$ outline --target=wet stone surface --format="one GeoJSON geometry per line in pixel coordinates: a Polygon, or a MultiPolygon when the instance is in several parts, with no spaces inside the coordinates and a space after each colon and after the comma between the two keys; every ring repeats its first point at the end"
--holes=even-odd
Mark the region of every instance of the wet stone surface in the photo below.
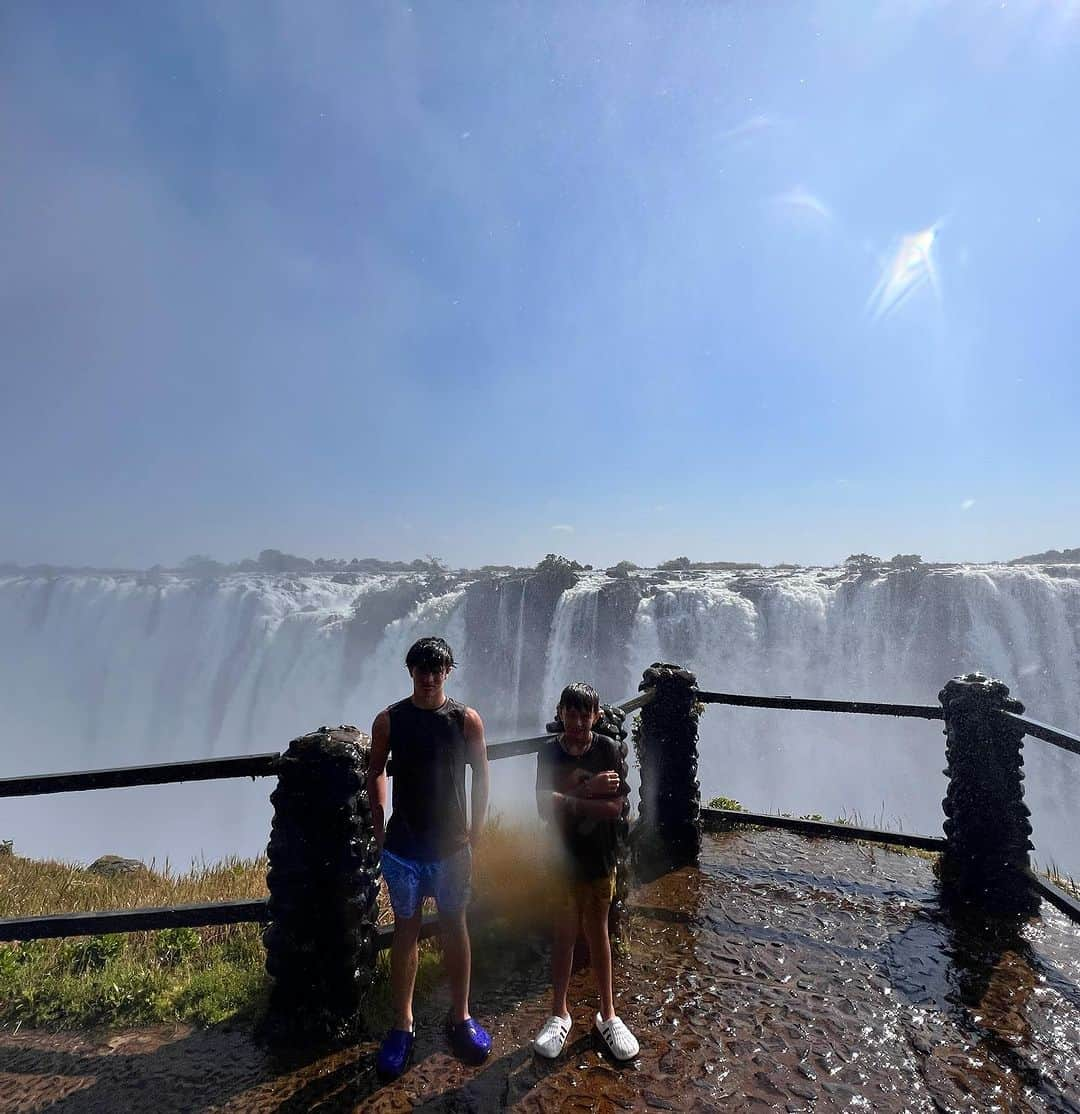
{"type": "Polygon", "coordinates": [[[740,832],[706,837],[700,869],[679,871],[635,891],[626,952],[617,962],[618,1009],[642,1041],[641,1059],[622,1068],[600,1055],[588,1031],[595,1006],[588,969],[575,974],[571,989],[574,1027],[562,1059],[541,1063],[527,1048],[549,1007],[545,948],[525,944],[515,956],[477,964],[474,1010],[494,1034],[493,1057],[479,1069],[465,1068],[449,1055],[441,1030],[445,991],[419,1004],[416,1058],[403,1079],[382,1087],[373,1075],[375,1040],[318,1056],[274,1057],[242,1032],[155,1028],[106,1036],[0,1033],[0,1111],[332,1111],[479,1110],[573,1111],[668,1110],[1080,1111],[1080,929],[1047,905],[1010,946],[982,946],[942,917],[929,861],[886,850],[777,832],[740,832]]]}

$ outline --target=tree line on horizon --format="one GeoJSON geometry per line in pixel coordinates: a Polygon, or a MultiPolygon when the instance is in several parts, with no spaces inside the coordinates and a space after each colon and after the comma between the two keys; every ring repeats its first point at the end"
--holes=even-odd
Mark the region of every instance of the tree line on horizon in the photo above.
{"type": "MultiPolygon", "coordinates": [[[[595,567],[551,552],[535,566],[488,564],[475,569],[452,570],[442,558],[430,554],[409,561],[374,558],[309,558],[270,548],[262,550],[256,558],[246,558],[236,562],[223,562],[204,554],[191,555],[174,567],[155,565],[148,569],[55,565],[47,563],[28,565],[0,561],[0,575],[23,575],[44,576],[75,573],[140,574],[150,576],[168,574],[198,578],[207,578],[238,573],[268,574],[273,575],[410,573],[429,576],[469,575],[492,576],[534,572],[592,572],[595,567]]],[[[661,572],[719,571],[801,568],[797,563],[783,563],[767,566],[757,562],[695,561],[685,555],[659,562],[654,569],[661,572]]],[[[912,569],[927,565],[919,554],[897,554],[887,560],[864,552],[846,557],[841,566],[858,573],[878,569],[912,569]]],[[[1060,550],[1054,549],[1009,560],[1004,564],[1080,564],[1080,548],[1060,550]]],[[[604,570],[612,578],[626,578],[644,568],[631,560],[622,560],[604,570]]]]}

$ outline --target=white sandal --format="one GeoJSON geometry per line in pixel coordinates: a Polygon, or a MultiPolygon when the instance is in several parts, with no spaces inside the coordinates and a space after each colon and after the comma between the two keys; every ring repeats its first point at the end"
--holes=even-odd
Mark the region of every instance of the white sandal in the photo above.
{"type": "Polygon", "coordinates": [[[553,1015],[546,1021],[533,1043],[533,1049],[538,1055],[550,1059],[558,1057],[564,1048],[567,1037],[572,1025],[571,1018],[553,1015]]]}
{"type": "Polygon", "coordinates": [[[637,1040],[625,1024],[616,1016],[605,1022],[598,1012],[595,1019],[596,1027],[609,1051],[616,1060],[623,1061],[632,1059],[638,1055],[640,1048],[637,1040]]]}

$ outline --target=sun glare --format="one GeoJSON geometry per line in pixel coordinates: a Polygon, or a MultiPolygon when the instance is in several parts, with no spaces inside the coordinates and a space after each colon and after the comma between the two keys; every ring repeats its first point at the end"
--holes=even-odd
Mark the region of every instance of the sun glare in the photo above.
{"type": "Polygon", "coordinates": [[[902,237],[898,246],[885,266],[877,284],[868,301],[867,310],[874,321],[880,321],[894,314],[917,291],[928,287],[936,299],[941,295],[934,253],[934,246],[941,224],[940,220],[926,229],[902,237]]]}

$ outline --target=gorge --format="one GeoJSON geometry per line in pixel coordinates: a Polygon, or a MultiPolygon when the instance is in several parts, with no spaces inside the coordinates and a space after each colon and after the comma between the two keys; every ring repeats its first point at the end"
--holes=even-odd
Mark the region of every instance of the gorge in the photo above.
{"type": "MultiPolygon", "coordinates": [[[[564,682],[588,679],[609,702],[634,696],[643,669],[654,660],[674,661],[696,671],[701,687],[723,691],[932,704],[947,678],[977,668],[1005,681],[1033,717],[1075,731],[1080,727],[1080,565],[849,565],[837,568],[738,568],[590,571],[549,560],[533,571],[476,574],[429,571],[306,573],[7,573],[0,576],[0,728],[4,742],[0,777],[283,749],[290,739],[323,723],[349,722],[367,728],[377,711],[408,692],[404,650],[420,634],[441,634],[451,642],[460,663],[448,691],[482,711],[490,741],[541,733],[564,682]]],[[[863,822],[930,833],[940,832],[944,741],[936,723],[710,706],[701,720],[702,798],[723,793],[756,810],[858,816],[863,822]]],[[[109,850],[184,866],[192,857],[259,854],[269,828],[268,784],[204,784],[95,792],[5,802],[1,833],[23,854],[86,860],[109,850]]],[[[1076,757],[1031,738],[1024,746],[1038,863],[1076,872],[1080,863],[1068,819],[1080,782],[1076,757]]],[[[508,820],[531,819],[532,760],[520,757],[493,766],[494,803],[508,820]]]]}

